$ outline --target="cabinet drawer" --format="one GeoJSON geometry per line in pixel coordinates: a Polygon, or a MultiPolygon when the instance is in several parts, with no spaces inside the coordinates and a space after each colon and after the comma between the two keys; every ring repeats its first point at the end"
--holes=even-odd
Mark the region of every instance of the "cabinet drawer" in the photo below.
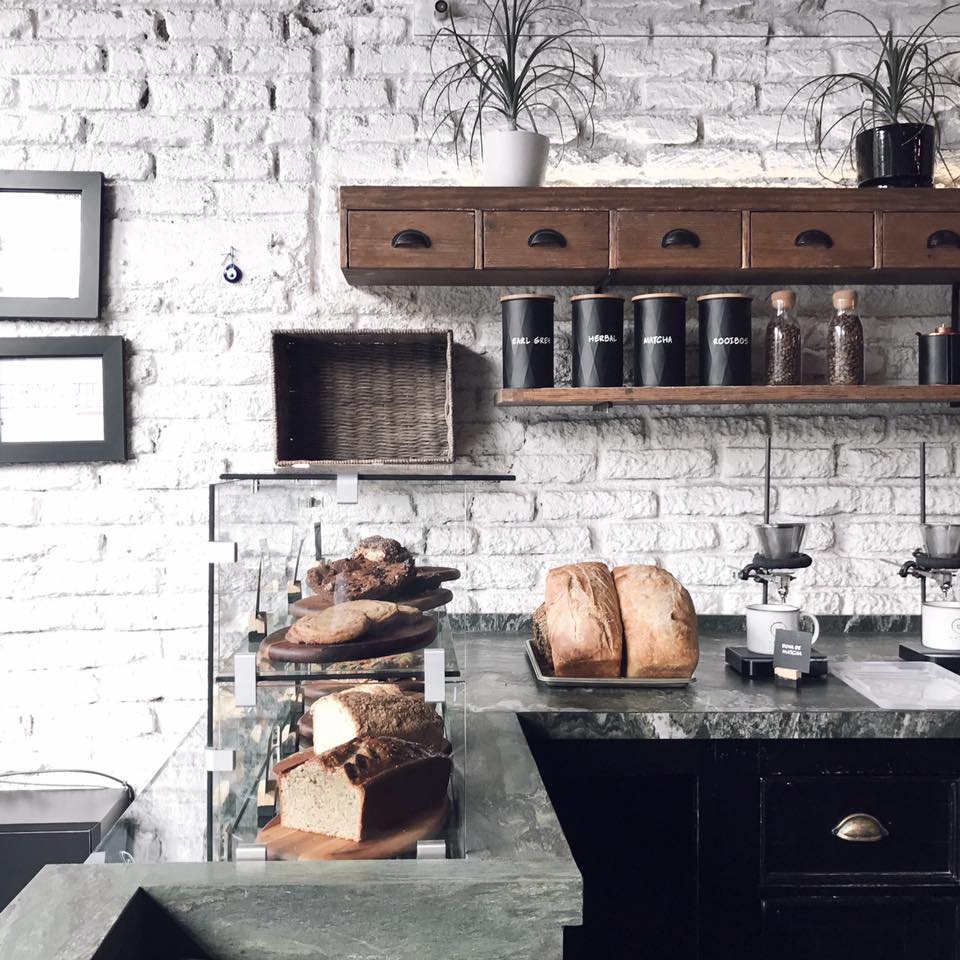
{"type": "Polygon", "coordinates": [[[587,211],[485,211],[483,227],[483,263],[485,268],[589,268],[605,270],[609,262],[609,217],[607,212],[587,211]]]}
{"type": "Polygon", "coordinates": [[[475,265],[475,214],[470,211],[375,211],[351,210],[348,214],[348,266],[354,268],[460,268],[473,269],[475,265]]]}
{"type": "Polygon", "coordinates": [[[820,883],[855,884],[868,882],[957,884],[956,780],[945,778],[840,776],[814,777],[777,777],[762,780],[762,872],[765,883],[820,883]],[[885,835],[873,842],[845,840],[834,834],[839,824],[851,814],[868,814],[881,824],[885,835]]]}
{"type": "Polygon", "coordinates": [[[821,269],[826,268],[872,268],[875,264],[874,214],[869,212],[835,212],[764,212],[751,214],[751,266],[758,269],[769,268],[821,269]]]}
{"type": "Polygon", "coordinates": [[[647,212],[618,212],[614,214],[615,268],[638,268],[647,267],[672,269],[739,268],[742,262],[741,215],[740,211],[651,211],[647,212]]]}
{"type": "Polygon", "coordinates": [[[960,215],[948,213],[885,213],[883,217],[882,266],[887,267],[945,266],[960,267],[960,215]]]}

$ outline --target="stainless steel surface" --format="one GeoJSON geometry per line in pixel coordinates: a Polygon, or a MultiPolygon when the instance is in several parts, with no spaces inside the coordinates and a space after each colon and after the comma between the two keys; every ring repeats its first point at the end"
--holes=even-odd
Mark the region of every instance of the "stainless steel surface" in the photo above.
{"type": "Polygon", "coordinates": [[[447,848],[446,841],[442,839],[433,839],[431,840],[421,840],[417,841],[416,850],[416,859],[421,860],[434,860],[447,858],[447,848]]]}
{"type": "Polygon", "coordinates": [[[536,681],[546,686],[558,688],[590,687],[601,688],[672,688],[685,687],[693,682],[693,678],[677,678],[655,679],[619,677],[615,678],[579,678],[557,677],[543,673],[531,639],[527,639],[524,644],[528,661],[536,681]]]}
{"type": "Polygon", "coordinates": [[[755,525],[761,555],[770,558],[783,558],[791,556],[800,552],[805,533],[806,523],[766,523],[755,525]]]}
{"type": "Polygon", "coordinates": [[[924,550],[927,555],[939,558],[954,557],[960,555],[960,523],[944,523],[938,524],[922,523],[921,528],[924,550]]]}

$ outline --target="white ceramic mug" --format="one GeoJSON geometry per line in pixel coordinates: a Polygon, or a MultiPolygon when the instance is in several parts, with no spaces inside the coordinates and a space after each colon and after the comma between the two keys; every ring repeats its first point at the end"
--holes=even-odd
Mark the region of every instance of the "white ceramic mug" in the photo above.
{"type": "Polygon", "coordinates": [[[818,619],[813,615],[802,611],[794,605],[770,603],[766,604],[751,604],[746,606],[747,647],[751,652],[771,656],[774,652],[776,631],[781,630],[799,631],[801,618],[805,618],[812,622],[812,643],[816,643],[820,630],[818,619]]]}
{"type": "Polygon", "coordinates": [[[960,650],[960,601],[927,601],[922,604],[922,644],[933,649],[942,650],[960,650]]]}

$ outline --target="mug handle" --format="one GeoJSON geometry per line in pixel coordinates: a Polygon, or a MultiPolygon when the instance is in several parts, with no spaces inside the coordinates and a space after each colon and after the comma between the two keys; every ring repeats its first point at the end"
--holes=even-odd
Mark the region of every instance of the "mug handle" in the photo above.
{"type": "Polygon", "coordinates": [[[813,623],[813,633],[811,642],[811,646],[816,643],[820,633],[820,627],[818,619],[815,615],[805,612],[801,612],[799,616],[802,618],[807,618],[813,623]]]}

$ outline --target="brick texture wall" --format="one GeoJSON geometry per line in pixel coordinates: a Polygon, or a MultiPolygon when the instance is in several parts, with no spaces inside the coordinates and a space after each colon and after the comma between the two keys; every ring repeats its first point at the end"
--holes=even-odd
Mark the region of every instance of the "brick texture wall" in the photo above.
{"type": "MultiPolygon", "coordinates": [[[[0,707],[1,766],[92,763],[141,780],[199,712],[204,690],[205,484],[226,467],[268,467],[272,461],[269,331],[279,326],[452,327],[462,352],[457,374],[458,448],[464,461],[517,472],[517,484],[476,493],[469,510],[470,572],[457,601],[466,610],[527,611],[538,602],[545,569],[558,562],[594,556],[613,561],[657,559],[687,582],[702,612],[735,612],[751,592],[731,584],[732,571],[751,555],[750,528],[761,510],[763,438],[774,435],[777,514],[807,520],[816,564],[800,581],[794,596],[816,612],[914,612],[917,590],[903,587],[890,563],[916,544],[918,440],[930,441],[931,509],[948,513],[956,502],[957,416],[942,408],[651,409],[638,412],[500,412],[491,405],[499,374],[498,289],[350,289],[339,274],[336,187],[345,182],[471,182],[475,175],[442,148],[429,153],[417,103],[429,75],[424,19],[410,2],[334,2],[116,3],[0,1],[0,169],[101,169],[108,179],[105,307],[101,323],[0,322],[0,336],[108,333],[129,338],[130,463],[0,468],[0,642],[5,670],[0,707]],[[220,278],[222,255],[234,246],[246,279],[231,287],[220,278]]],[[[902,32],[942,3],[671,0],[586,0],[584,9],[605,36],[607,92],[592,147],[570,146],[551,183],[818,185],[797,111],[786,115],[776,144],[780,110],[797,85],[819,71],[863,60],[852,39],[863,27],[846,15],[819,26],[822,9],[859,6],[902,32]]],[[[933,328],[949,307],[945,287],[864,289],[870,379],[914,380],[914,331],[933,328]]],[[[803,288],[799,301],[811,370],[817,367],[831,290],[803,288]]],[[[403,494],[404,508],[430,538],[430,497],[403,494]]],[[[759,332],[769,288],[755,289],[759,332]]],[[[941,32],[960,32],[960,14],[951,13],[941,32]]],[[[946,116],[948,150],[959,127],[946,116]]],[[[557,375],[570,369],[562,350],[557,375]]]]}

